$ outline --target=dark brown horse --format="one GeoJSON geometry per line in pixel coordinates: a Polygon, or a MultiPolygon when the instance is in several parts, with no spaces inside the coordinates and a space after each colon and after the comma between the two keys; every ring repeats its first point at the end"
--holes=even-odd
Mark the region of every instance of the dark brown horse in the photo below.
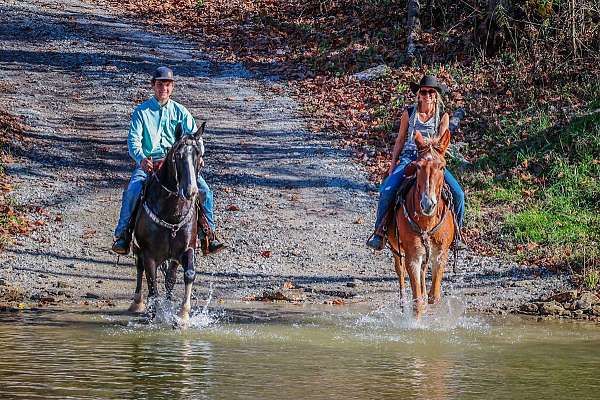
{"type": "Polygon", "coordinates": [[[388,230],[388,239],[394,253],[395,268],[398,275],[401,291],[401,297],[404,297],[406,272],[409,276],[416,315],[418,318],[425,307],[426,275],[429,262],[432,262],[432,281],[428,296],[429,304],[440,302],[441,294],[441,281],[448,259],[448,252],[455,235],[454,220],[451,207],[442,195],[444,183],[444,170],[446,166],[444,156],[450,141],[450,133],[448,129],[442,136],[436,139],[425,140],[418,131],[415,136],[415,141],[419,155],[418,159],[407,167],[405,176],[415,176],[415,183],[408,191],[396,213],[393,226],[388,230]]]}
{"type": "Polygon", "coordinates": [[[194,135],[182,135],[181,124],[176,127],[176,142],[167,154],[161,165],[150,177],[145,190],[145,196],[137,214],[134,235],[135,240],[133,250],[136,257],[137,279],[134,300],[129,309],[132,312],[142,312],[145,308],[141,292],[143,275],[145,271],[148,287],[148,297],[152,298],[158,296],[157,279],[157,268],[164,263],[168,263],[165,285],[168,298],[170,296],[175,283],[178,264],[182,265],[184,270],[185,293],[179,315],[184,325],[189,321],[189,314],[191,307],[191,295],[195,274],[194,264],[197,235],[197,218],[196,197],[198,193],[197,175],[201,165],[203,153],[201,138],[204,131],[205,123],[199,129],[194,135]]]}

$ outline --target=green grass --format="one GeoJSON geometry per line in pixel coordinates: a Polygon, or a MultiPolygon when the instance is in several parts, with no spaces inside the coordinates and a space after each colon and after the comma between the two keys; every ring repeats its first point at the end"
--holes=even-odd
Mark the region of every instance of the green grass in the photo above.
{"type": "MultiPolygon", "coordinates": [[[[487,132],[482,138],[485,147],[489,149],[484,156],[479,158],[470,172],[461,176],[469,191],[469,202],[476,205],[477,209],[473,216],[478,216],[476,223],[486,225],[483,229],[492,232],[501,226],[497,240],[507,241],[516,248],[533,249],[526,254],[520,253],[516,256],[526,262],[528,255],[535,259],[545,258],[552,259],[553,263],[583,268],[587,262],[596,265],[600,262],[600,113],[589,113],[572,119],[568,125],[555,126],[548,111],[541,109],[531,109],[500,122],[498,127],[487,132]],[[487,221],[483,216],[492,211],[502,216],[499,220],[487,221]]],[[[590,112],[599,107],[594,99],[588,106],[590,112]]],[[[593,90],[600,96],[600,89],[596,85],[593,90]]]]}

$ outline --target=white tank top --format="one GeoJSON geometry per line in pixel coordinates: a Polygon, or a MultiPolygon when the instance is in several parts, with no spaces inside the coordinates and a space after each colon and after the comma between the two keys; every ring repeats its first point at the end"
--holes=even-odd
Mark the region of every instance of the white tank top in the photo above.
{"type": "Polygon", "coordinates": [[[435,124],[435,115],[431,117],[427,122],[423,122],[418,118],[418,114],[416,108],[413,108],[413,112],[409,116],[409,123],[406,140],[401,154],[408,153],[417,153],[417,148],[414,139],[416,130],[420,131],[424,138],[431,138],[437,136],[437,130],[435,124]]]}

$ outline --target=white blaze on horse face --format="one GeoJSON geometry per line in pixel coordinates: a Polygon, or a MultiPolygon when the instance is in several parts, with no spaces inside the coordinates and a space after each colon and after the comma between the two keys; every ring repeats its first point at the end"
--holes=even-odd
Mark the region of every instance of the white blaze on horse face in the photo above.
{"type": "Polygon", "coordinates": [[[437,198],[435,190],[435,186],[433,183],[433,177],[432,168],[429,164],[423,168],[423,172],[428,174],[424,189],[421,195],[420,203],[421,209],[422,214],[426,216],[432,216],[435,210],[437,203],[437,198]]]}
{"type": "Polygon", "coordinates": [[[180,195],[189,199],[194,196],[198,193],[197,180],[196,172],[193,160],[192,155],[193,150],[189,146],[185,152],[184,168],[186,169],[186,180],[185,184],[180,189],[180,195]]]}

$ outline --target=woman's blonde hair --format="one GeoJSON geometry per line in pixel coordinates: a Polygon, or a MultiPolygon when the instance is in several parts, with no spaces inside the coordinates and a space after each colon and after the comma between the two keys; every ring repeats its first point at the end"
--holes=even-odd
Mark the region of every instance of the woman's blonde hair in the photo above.
{"type": "MultiPolygon", "coordinates": [[[[439,133],[439,125],[441,116],[445,113],[445,107],[440,92],[436,91],[435,114],[435,131],[436,137],[439,133]]],[[[412,118],[412,126],[414,127],[416,123],[417,114],[419,109],[419,91],[417,91],[415,95],[414,110],[412,118]]]]}

